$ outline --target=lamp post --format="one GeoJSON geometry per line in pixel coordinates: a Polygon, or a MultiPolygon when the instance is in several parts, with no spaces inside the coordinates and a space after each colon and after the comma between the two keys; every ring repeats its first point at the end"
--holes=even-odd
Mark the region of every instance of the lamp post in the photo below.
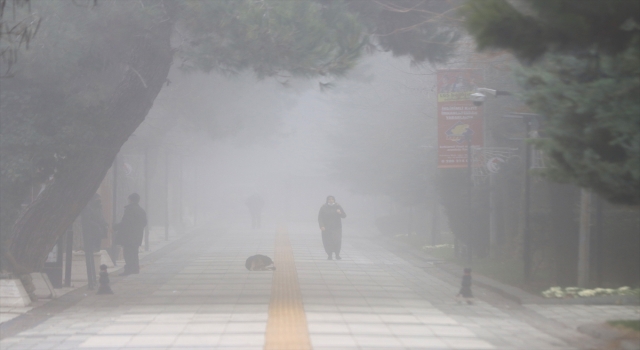
{"type": "Polygon", "coordinates": [[[472,234],[472,168],[472,162],[471,143],[472,135],[469,129],[465,136],[467,143],[467,206],[467,261],[470,265],[472,262],[472,246],[471,242],[472,234]]]}
{"type": "Polygon", "coordinates": [[[530,220],[530,176],[529,171],[531,167],[531,149],[530,145],[526,140],[530,135],[532,125],[540,116],[536,114],[528,113],[513,113],[503,116],[506,118],[520,119],[524,121],[526,130],[525,146],[524,192],[523,205],[524,216],[523,221],[523,257],[524,269],[523,273],[524,281],[527,283],[531,281],[531,267],[532,263],[531,254],[531,243],[530,220]]]}

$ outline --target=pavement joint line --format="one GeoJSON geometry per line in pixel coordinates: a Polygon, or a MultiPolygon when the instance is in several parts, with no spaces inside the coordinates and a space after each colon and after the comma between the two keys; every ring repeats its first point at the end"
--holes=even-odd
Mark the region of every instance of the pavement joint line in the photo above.
{"type": "MultiPolygon", "coordinates": [[[[31,310],[15,318],[0,324],[0,340],[11,337],[19,333],[32,328],[44,322],[53,317],[57,314],[75,305],[84,299],[89,292],[88,287],[85,285],[67,293],[58,298],[50,300],[46,303],[31,310]]],[[[148,254],[139,261],[142,263],[150,263],[170,252],[177,249],[198,235],[193,232],[182,234],[178,239],[168,243],[159,249],[148,254]]],[[[117,270],[110,274],[113,284],[123,279],[115,276],[121,271],[117,270]]]]}
{"type": "Polygon", "coordinates": [[[274,271],[265,337],[265,350],[312,350],[306,317],[291,244],[286,229],[282,227],[278,229],[275,241],[275,250],[274,254],[276,270],[274,271]]]}

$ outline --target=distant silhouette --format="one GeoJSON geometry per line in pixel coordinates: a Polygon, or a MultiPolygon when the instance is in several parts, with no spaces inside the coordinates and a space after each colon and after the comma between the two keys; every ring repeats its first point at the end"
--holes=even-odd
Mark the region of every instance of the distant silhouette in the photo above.
{"type": "Polygon", "coordinates": [[[257,194],[253,194],[253,195],[247,198],[245,202],[250,211],[252,219],[252,229],[256,229],[261,227],[261,213],[264,206],[264,202],[262,198],[257,194]]]}
{"type": "Polygon", "coordinates": [[[272,260],[272,259],[267,256],[261,255],[254,255],[246,259],[245,266],[249,271],[261,271],[274,270],[276,269],[272,260]]]}
{"type": "Polygon", "coordinates": [[[334,253],[337,260],[341,260],[340,256],[342,235],[342,228],[341,219],[346,218],[346,214],[341,206],[335,202],[335,198],[332,196],[328,196],[324,205],[320,209],[318,217],[319,226],[322,232],[322,239],[325,251],[328,255],[328,260],[333,260],[332,255],[334,253]]]}
{"type": "Polygon", "coordinates": [[[144,235],[144,229],[147,224],[147,219],[146,212],[139,206],[140,197],[136,192],[128,196],[129,203],[125,208],[121,222],[115,225],[117,231],[116,240],[116,244],[123,246],[123,254],[125,262],[124,272],[120,275],[139,274],[139,262],[138,251],[144,235]]]}
{"type": "Polygon", "coordinates": [[[472,297],[473,299],[473,294],[471,288],[472,283],[471,270],[470,268],[465,268],[461,283],[461,288],[457,296],[458,298],[462,297],[468,304],[473,304],[472,297]]]}

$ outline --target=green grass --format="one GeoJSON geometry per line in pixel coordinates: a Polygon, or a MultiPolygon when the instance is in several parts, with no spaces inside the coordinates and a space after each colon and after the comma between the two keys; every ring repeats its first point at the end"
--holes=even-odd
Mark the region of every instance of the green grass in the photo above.
{"type": "Polygon", "coordinates": [[[611,325],[616,327],[625,328],[633,330],[637,332],[640,332],[640,320],[617,320],[613,321],[608,321],[607,323],[611,325]]]}

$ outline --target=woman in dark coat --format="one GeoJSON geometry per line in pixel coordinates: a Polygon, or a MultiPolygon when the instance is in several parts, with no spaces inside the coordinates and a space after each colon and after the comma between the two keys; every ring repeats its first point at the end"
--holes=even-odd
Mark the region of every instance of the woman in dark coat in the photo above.
{"type": "Polygon", "coordinates": [[[332,254],[335,253],[336,260],[341,260],[340,256],[342,235],[342,228],[341,219],[346,218],[346,214],[341,206],[335,202],[335,198],[332,196],[328,196],[324,205],[320,209],[318,217],[319,226],[322,232],[322,237],[324,248],[328,256],[328,260],[332,260],[332,254]]]}

